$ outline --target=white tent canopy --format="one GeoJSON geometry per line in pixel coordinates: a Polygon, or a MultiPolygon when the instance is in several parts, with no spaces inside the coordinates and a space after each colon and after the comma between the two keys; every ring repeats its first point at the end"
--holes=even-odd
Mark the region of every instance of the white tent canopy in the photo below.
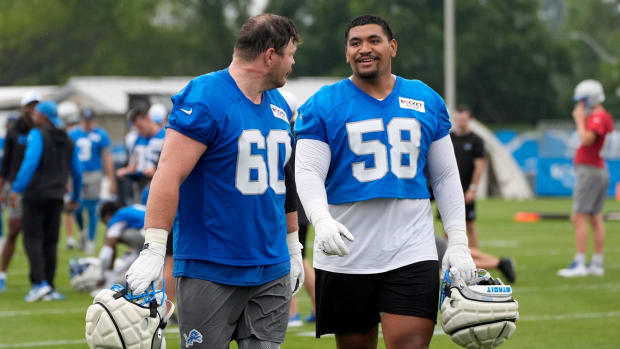
{"type": "Polygon", "coordinates": [[[488,171],[492,171],[496,186],[495,188],[501,197],[505,199],[526,199],[533,198],[534,195],[525,175],[510,153],[501,143],[493,133],[481,123],[473,119],[470,123],[470,130],[482,139],[489,159],[489,164],[482,178],[477,195],[479,197],[484,197],[488,196],[489,186],[489,175],[488,171]]]}

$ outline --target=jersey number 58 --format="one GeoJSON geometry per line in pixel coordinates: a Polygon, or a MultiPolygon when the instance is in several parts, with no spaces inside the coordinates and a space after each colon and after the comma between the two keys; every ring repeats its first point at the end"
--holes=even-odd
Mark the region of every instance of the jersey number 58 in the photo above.
{"type": "Polygon", "coordinates": [[[416,177],[421,134],[419,121],[412,118],[393,118],[387,125],[387,136],[390,147],[389,153],[390,159],[389,164],[387,146],[378,140],[363,140],[363,134],[374,132],[384,132],[384,126],[383,119],[378,118],[363,121],[351,122],[346,124],[350,148],[353,153],[359,156],[368,155],[373,155],[375,167],[367,167],[365,161],[353,162],[352,166],[353,176],[361,182],[373,181],[384,177],[389,169],[397,178],[410,179],[416,177]],[[410,137],[403,137],[407,132],[410,137]],[[403,161],[406,156],[409,161],[403,161]]]}

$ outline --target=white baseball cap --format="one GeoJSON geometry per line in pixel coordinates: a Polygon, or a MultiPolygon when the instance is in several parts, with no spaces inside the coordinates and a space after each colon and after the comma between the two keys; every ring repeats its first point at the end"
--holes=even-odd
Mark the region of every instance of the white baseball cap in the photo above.
{"type": "Polygon", "coordinates": [[[167,109],[163,104],[157,103],[151,106],[148,112],[149,116],[153,122],[158,123],[162,123],[167,115],[168,113],[167,109]]]}
{"type": "Polygon", "coordinates": [[[20,104],[22,107],[36,101],[37,102],[41,100],[41,96],[38,91],[34,90],[28,90],[22,97],[20,104]]]}

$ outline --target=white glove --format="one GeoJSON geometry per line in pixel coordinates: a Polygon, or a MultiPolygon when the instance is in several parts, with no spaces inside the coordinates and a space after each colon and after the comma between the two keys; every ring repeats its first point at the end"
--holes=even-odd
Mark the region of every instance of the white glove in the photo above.
{"type": "Polygon", "coordinates": [[[464,231],[453,231],[448,233],[448,245],[442,261],[442,266],[441,275],[444,275],[448,268],[453,275],[459,274],[462,279],[466,282],[473,280],[476,276],[476,267],[472,258],[471,253],[468,247],[468,242],[466,234],[464,231]]]}
{"type": "Polygon", "coordinates": [[[304,282],[304,276],[303,261],[301,252],[303,245],[299,242],[298,233],[297,231],[288,234],[286,239],[290,256],[290,278],[292,295],[295,295],[301,288],[304,282]]]}
{"type": "Polygon", "coordinates": [[[324,214],[313,221],[315,232],[315,244],[321,251],[327,255],[333,255],[344,256],[348,254],[349,250],[341,236],[342,235],[350,241],[354,240],[353,236],[345,226],[335,220],[328,214],[324,214]]]}
{"type": "Polygon", "coordinates": [[[162,229],[156,229],[150,228],[146,230],[144,247],[137,258],[130,267],[126,274],[126,279],[131,290],[136,294],[141,294],[150,286],[151,282],[161,279],[164,264],[167,236],[168,232],[162,229]]]}

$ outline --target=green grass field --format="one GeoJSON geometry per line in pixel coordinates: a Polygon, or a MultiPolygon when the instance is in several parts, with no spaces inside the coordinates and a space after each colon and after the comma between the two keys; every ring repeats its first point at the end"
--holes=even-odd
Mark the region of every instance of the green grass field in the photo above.
{"type": "MultiPolygon", "coordinates": [[[[517,282],[514,286],[514,294],[520,305],[520,317],[515,335],[501,347],[504,348],[618,348],[618,334],[620,330],[620,264],[620,222],[608,222],[605,258],[606,274],[602,277],[589,277],[574,279],[560,279],[555,271],[568,265],[574,253],[574,239],[570,221],[545,221],[537,223],[515,223],[512,218],[515,212],[524,210],[563,213],[570,213],[571,203],[568,199],[540,199],[532,201],[503,201],[494,199],[479,202],[477,226],[481,248],[486,252],[499,256],[513,256],[517,264],[517,282]]],[[[85,310],[92,300],[88,295],[75,293],[69,285],[67,266],[69,259],[81,254],[65,250],[64,240],[59,246],[59,262],[56,280],[59,290],[67,296],[66,301],[26,303],[21,299],[29,288],[27,263],[20,240],[19,247],[8,273],[8,290],[0,294],[0,348],[87,348],[84,338],[84,322],[85,310]]],[[[289,329],[283,348],[335,348],[334,338],[313,339],[313,324],[289,329]]],[[[452,348],[456,347],[438,326],[431,344],[431,348],[452,348]]],[[[175,328],[169,328],[166,333],[169,348],[179,348],[179,334],[175,328]]],[[[303,290],[298,299],[303,318],[309,313],[310,301],[303,290]]],[[[620,211],[620,203],[609,200],[604,211],[620,211]]],[[[99,245],[104,231],[99,230],[99,245]]]]}

